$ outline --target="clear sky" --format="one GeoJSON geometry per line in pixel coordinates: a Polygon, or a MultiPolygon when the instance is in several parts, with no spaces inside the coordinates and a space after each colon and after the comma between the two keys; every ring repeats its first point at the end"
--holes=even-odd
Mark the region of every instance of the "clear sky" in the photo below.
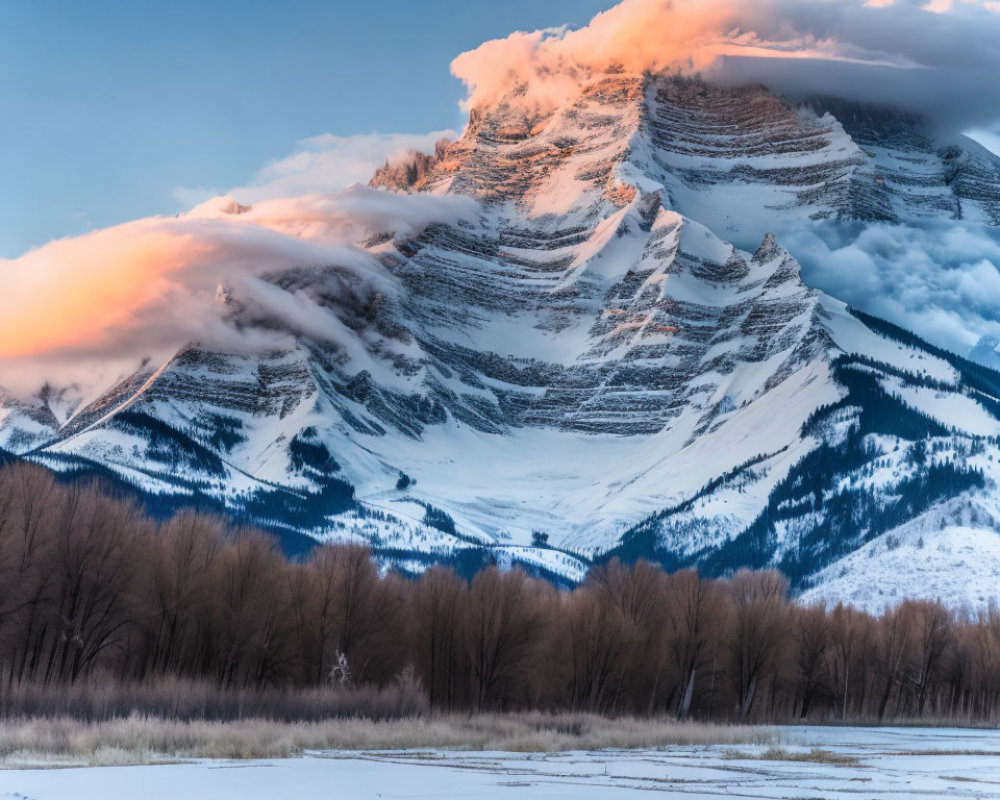
{"type": "Polygon", "coordinates": [[[464,119],[457,105],[464,91],[448,70],[456,54],[517,29],[529,30],[568,23],[581,26],[613,0],[362,0],[0,0],[0,257],[12,257],[47,240],[151,214],[176,212],[183,204],[174,195],[176,188],[241,186],[264,165],[293,151],[296,141],[321,134],[418,133],[463,126],[464,119]]]}

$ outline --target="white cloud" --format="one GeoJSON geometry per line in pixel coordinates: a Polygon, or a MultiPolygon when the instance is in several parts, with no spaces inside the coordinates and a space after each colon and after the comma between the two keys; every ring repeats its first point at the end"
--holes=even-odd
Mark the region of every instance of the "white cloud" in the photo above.
{"type": "Polygon", "coordinates": [[[753,0],[625,0],[578,30],[560,29],[513,34],[505,39],[491,41],[454,59],[451,70],[470,87],[469,107],[494,100],[519,83],[528,86],[528,94],[538,102],[563,101],[581,87],[589,74],[616,66],[634,73],[663,68],[697,72],[730,83],[763,82],[778,90],[796,94],[823,93],[899,105],[943,117],[956,129],[1000,119],[1000,47],[1000,18],[996,3],[979,0],[928,4],[922,0],[753,0]]]}
{"type": "Polygon", "coordinates": [[[344,136],[325,134],[300,141],[294,152],[265,166],[244,186],[225,189],[179,187],[172,193],[183,208],[190,208],[215,196],[228,195],[245,204],[253,204],[265,199],[294,197],[306,194],[335,192],[357,183],[367,183],[378,167],[411,151],[433,153],[436,143],[442,139],[456,139],[458,134],[450,129],[421,134],[407,134],[403,133],[344,136]]]}
{"type": "Polygon", "coordinates": [[[960,353],[967,353],[984,334],[1000,335],[1000,232],[992,229],[970,228],[960,223],[943,223],[917,227],[906,225],[872,224],[856,230],[828,223],[779,232],[780,241],[800,260],[807,282],[852,305],[893,322],[960,353]]]}
{"type": "Polygon", "coordinates": [[[392,284],[376,260],[355,245],[378,232],[413,235],[433,221],[452,221],[468,211],[471,202],[463,198],[409,197],[364,187],[377,168],[414,150],[431,153],[439,140],[458,136],[450,130],[422,134],[375,134],[341,137],[326,134],[301,141],[293,153],[262,168],[246,186],[227,189],[177,187],[173,196],[188,212],[172,217],[150,218],[55,241],[10,260],[0,259],[0,289],[5,299],[0,306],[0,386],[23,393],[36,390],[47,375],[58,374],[61,381],[108,380],[148,358],[161,359],[189,341],[240,352],[275,346],[275,333],[232,328],[215,296],[219,284],[226,284],[246,302],[282,319],[287,331],[319,334],[340,329],[334,319],[300,296],[281,297],[282,291],[259,280],[257,276],[299,266],[319,264],[350,268],[369,281],[377,277],[386,293],[392,284]]]}
{"type": "MultiPolygon", "coordinates": [[[[83,381],[108,371],[108,364],[136,363],[146,357],[163,358],[190,340],[228,351],[244,352],[275,345],[274,335],[231,326],[216,293],[220,285],[228,286],[236,298],[282,320],[285,330],[317,332],[317,312],[300,297],[276,298],[283,290],[264,287],[258,276],[301,266],[335,267],[355,275],[354,285],[392,296],[394,282],[375,257],[354,244],[376,233],[416,234],[431,222],[452,222],[472,212],[472,202],[466,198],[403,195],[357,186],[340,193],[261,201],[250,210],[227,198],[216,198],[183,215],[144,219],[77,237],[57,240],[13,260],[0,260],[0,385],[23,392],[36,390],[44,373],[57,374],[62,382],[83,381]]],[[[326,330],[338,330],[334,321],[325,320],[326,330]]]]}

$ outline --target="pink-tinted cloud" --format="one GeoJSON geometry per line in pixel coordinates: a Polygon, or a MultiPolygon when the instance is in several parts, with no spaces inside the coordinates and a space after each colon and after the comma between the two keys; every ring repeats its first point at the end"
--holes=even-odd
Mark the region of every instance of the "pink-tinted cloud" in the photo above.
{"type": "MultiPolygon", "coordinates": [[[[392,292],[391,280],[376,259],[354,244],[379,231],[411,236],[433,221],[454,220],[468,212],[468,201],[460,198],[409,197],[357,186],[342,193],[265,201],[249,209],[228,198],[217,198],[180,217],[145,219],[73,238],[55,241],[13,260],[0,260],[0,386],[31,389],[40,365],[58,364],[71,371],[81,363],[84,374],[94,371],[93,361],[136,362],[146,357],[161,358],[191,340],[233,351],[274,345],[273,334],[234,329],[227,323],[224,306],[218,300],[219,286],[260,305],[272,296],[260,287],[259,276],[298,266],[333,266],[354,270],[361,280],[392,292]]],[[[270,302],[269,310],[278,314],[297,305],[270,302]]],[[[295,319],[287,319],[288,332],[300,329],[295,319]]]]}
{"type": "Polygon", "coordinates": [[[566,102],[592,74],[616,67],[632,73],[668,69],[701,74],[731,83],[764,80],[778,90],[849,95],[856,91],[858,99],[894,102],[929,111],[941,106],[967,124],[968,118],[997,119],[1000,95],[995,76],[1000,73],[1000,18],[995,1],[967,0],[950,3],[902,0],[625,0],[577,30],[559,29],[519,33],[487,43],[454,59],[451,70],[469,86],[468,107],[493,102],[520,83],[536,103],[566,102]],[[820,65],[803,71],[803,62],[820,65]]]}

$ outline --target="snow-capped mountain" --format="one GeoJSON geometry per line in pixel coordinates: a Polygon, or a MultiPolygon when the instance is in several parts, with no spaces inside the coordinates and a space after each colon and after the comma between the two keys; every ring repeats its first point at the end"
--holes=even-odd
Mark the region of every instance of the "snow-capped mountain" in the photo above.
{"type": "MultiPolygon", "coordinates": [[[[856,599],[858,581],[878,579],[863,554],[921,531],[924,543],[962,536],[962,555],[940,561],[945,570],[995,557],[1000,536],[1000,374],[952,355],[804,285],[796,259],[768,232],[789,219],[849,224],[927,218],[1000,224],[1000,160],[970,140],[938,142],[918,119],[823,99],[796,108],[762,88],[724,89],[671,75],[605,74],[595,78],[574,102],[542,111],[518,88],[492,106],[476,108],[461,140],[377,173],[372,184],[385,190],[470,197],[462,219],[429,225],[418,236],[376,235],[364,244],[382,265],[377,277],[340,264],[285,270],[268,277],[269,290],[322,317],[325,334],[303,321],[292,346],[247,356],[190,345],[165,362],[148,366],[70,411],[52,389],[29,401],[0,397],[0,448],[61,471],[99,473],[136,488],[158,509],[198,502],[284,533],[291,549],[308,540],[360,539],[371,543],[384,560],[414,571],[439,560],[471,568],[487,559],[516,563],[567,582],[581,578],[591,560],[617,555],[720,573],[741,566],[780,565],[802,590],[856,599]]],[[[228,318],[245,328],[279,324],[236,296],[225,296],[228,318]]],[[[893,596],[949,590],[912,572],[893,596]]]]}

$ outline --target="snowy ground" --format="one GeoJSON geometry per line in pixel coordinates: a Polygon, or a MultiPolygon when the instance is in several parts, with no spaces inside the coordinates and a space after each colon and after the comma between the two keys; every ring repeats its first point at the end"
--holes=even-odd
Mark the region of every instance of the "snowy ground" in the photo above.
{"type": "Polygon", "coordinates": [[[788,728],[778,732],[777,753],[760,746],[681,747],[655,751],[609,751],[594,753],[530,754],[418,751],[387,753],[313,753],[301,758],[271,761],[219,762],[206,761],[166,766],[44,770],[0,771],[0,800],[110,800],[140,798],[147,800],[253,800],[278,797],[313,798],[531,798],[556,799],[642,797],[651,792],[667,797],[816,798],[865,798],[1000,798],[1000,731],[940,729],[788,728]],[[855,763],[818,763],[790,760],[790,755],[807,753],[815,748],[855,763]]]}
{"type": "Polygon", "coordinates": [[[814,587],[805,591],[799,599],[805,603],[824,602],[830,606],[843,602],[877,615],[907,599],[944,600],[951,608],[976,610],[987,607],[996,596],[1000,578],[1000,522],[994,502],[986,496],[970,495],[939,504],[901,526],[887,532],[818,572],[813,579],[814,587]]]}

